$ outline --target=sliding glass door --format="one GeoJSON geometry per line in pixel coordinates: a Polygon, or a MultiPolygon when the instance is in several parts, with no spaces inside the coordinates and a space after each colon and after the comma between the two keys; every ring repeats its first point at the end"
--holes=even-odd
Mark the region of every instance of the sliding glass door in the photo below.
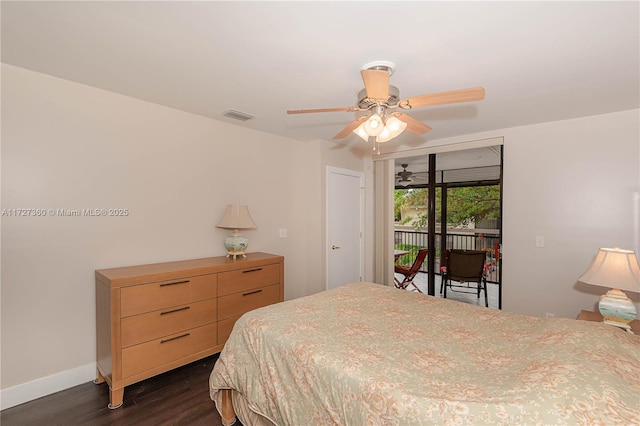
{"type": "Polygon", "coordinates": [[[423,292],[432,295],[439,295],[441,291],[441,274],[445,261],[446,250],[455,249],[484,250],[487,256],[486,269],[491,307],[501,308],[501,260],[500,256],[502,236],[502,145],[486,147],[394,159],[394,183],[393,244],[394,250],[409,252],[394,261],[401,264],[411,264],[419,248],[428,248],[429,252],[417,280],[423,292]]]}

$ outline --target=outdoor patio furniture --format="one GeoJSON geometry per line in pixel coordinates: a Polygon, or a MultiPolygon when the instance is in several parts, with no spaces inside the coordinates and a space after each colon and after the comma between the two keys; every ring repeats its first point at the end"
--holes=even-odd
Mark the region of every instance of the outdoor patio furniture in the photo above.
{"type": "Polygon", "coordinates": [[[480,298],[480,293],[484,290],[485,306],[488,307],[488,300],[487,296],[485,268],[486,254],[483,250],[448,250],[446,260],[446,269],[444,270],[441,288],[444,287],[444,298],[447,298],[447,288],[454,292],[477,293],[477,297],[480,298]]]}
{"type": "Polygon", "coordinates": [[[419,292],[423,292],[412,282],[418,273],[426,257],[428,250],[426,249],[420,249],[417,254],[416,258],[411,266],[400,265],[396,265],[394,269],[395,274],[403,275],[403,279],[401,280],[394,275],[395,287],[401,289],[407,289],[408,286],[411,285],[419,292]]]}

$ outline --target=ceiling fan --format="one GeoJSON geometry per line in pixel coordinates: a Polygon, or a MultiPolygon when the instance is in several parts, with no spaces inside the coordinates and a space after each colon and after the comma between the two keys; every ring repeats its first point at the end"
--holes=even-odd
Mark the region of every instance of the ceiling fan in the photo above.
{"type": "Polygon", "coordinates": [[[348,107],[288,110],[287,114],[294,114],[328,112],[356,112],[364,114],[347,125],[344,129],[334,136],[336,140],[344,138],[353,132],[366,141],[375,136],[374,149],[375,151],[375,142],[382,143],[390,140],[402,133],[405,129],[416,135],[420,135],[432,130],[428,125],[402,112],[415,108],[438,105],[483,100],[485,95],[484,89],[480,87],[417,96],[403,99],[399,99],[399,92],[398,88],[389,84],[389,78],[395,70],[395,64],[387,61],[376,61],[365,65],[361,71],[365,88],[359,92],[357,105],[348,107]]]}
{"type": "Polygon", "coordinates": [[[413,183],[414,179],[421,180],[426,180],[426,177],[419,176],[415,173],[407,170],[408,164],[405,163],[400,166],[404,169],[396,174],[397,183],[402,186],[407,186],[413,183]]]}

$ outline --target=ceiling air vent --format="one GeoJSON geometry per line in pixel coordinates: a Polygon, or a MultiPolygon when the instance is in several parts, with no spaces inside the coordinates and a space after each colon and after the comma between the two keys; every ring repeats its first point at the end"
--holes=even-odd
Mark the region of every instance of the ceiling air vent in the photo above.
{"type": "Polygon", "coordinates": [[[236,110],[232,109],[227,109],[220,114],[223,115],[223,116],[234,119],[242,121],[246,121],[255,118],[255,116],[236,110]]]}

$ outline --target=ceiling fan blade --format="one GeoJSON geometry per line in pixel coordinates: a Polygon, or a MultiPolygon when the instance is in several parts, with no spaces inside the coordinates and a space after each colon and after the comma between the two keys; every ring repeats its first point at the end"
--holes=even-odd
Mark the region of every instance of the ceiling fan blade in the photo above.
{"type": "Polygon", "coordinates": [[[396,113],[392,115],[407,124],[407,130],[414,134],[419,135],[423,134],[433,129],[424,123],[421,122],[408,115],[400,113],[396,113]]]}
{"type": "Polygon", "coordinates": [[[389,75],[388,71],[378,70],[361,70],[361,73],[368,98],[382,99],[387,100],[389,97],[389,75]]]}
{"type": "Polygon", "coordinates": [[[364,116],[366,117],[361,117],[350,123],[341,131],[332,138],[335,140],[341,139],[347,136],[361,124],[364,120],[368,118],[368,116],[364,116]]]}
{"type": "Polygon", "coordinates": [[[331,112],[347,112],[358,111],[362,110],[358,107],[338,107],[334,108],[329,108],[309,109],[287,110],[287,114],[296,114],[308,113],[331,112]]]}
{"type": "Polygon", "coordinates": [[[479,87],[477,88],[473,88],[423,95],[404,99],[398,102],[398,106],[405,109],[418,108],[428,106],[455,103],[484,100],[485,94],[484,88],[479,87]]]}

